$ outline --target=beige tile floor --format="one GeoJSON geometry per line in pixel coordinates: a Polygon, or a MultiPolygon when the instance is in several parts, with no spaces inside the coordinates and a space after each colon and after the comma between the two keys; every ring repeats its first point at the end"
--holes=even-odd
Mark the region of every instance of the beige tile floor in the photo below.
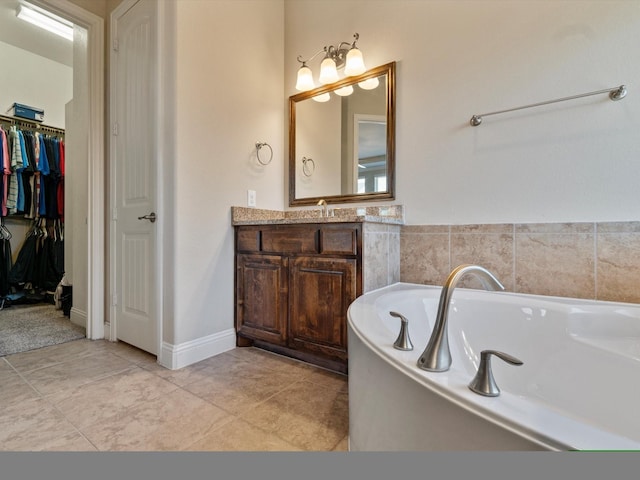
{"type": "Polygon", "coordinates": [[[347,377],[300,362],[254,348],[238,348],[179,370],[169,370],[157,365],[155,357],[125,344],[85,339],[0,358],[0,451],[347,451],[348,399],[347,377]]]}

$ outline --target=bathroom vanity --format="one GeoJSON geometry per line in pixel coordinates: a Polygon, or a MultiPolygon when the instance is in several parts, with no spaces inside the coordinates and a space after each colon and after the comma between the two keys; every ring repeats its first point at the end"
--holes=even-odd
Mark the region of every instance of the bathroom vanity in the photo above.
{"type": "Polygon", "coordinates": [[[356,298],[366,291],[399,281],[399,231],[402,220],[402,209],[395,206],[382,211],[393,213],[381,216],[367,214],[365,209],[347,209],[338,216],[321,217],[319,211],[279,212],[233,207],[232,214],[235,233],[235,315],[238,346],[256,346],[343,373],[347,373],[347,309],[356,298]]]}

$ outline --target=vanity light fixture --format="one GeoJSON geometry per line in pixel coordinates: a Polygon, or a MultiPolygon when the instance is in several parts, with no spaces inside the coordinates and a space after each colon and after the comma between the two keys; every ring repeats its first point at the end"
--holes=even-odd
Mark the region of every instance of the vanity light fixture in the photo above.
{"type": "MultiPolygon", "coordinates": [[[[306,60],[303,60],[301,56],[296,57],[298,61],[302,64],[298,71],[297,76],[296,89],[300,91],[307,91],[315,88],[311,70],[306,64],[324,51],[325,55],[321,63],[321,68],[318,80],[321,84],[328,84],[333,83],[339,80],[337,69],[344,67],[344,75],[349,76],[360,75],[366,71],[361,51],[355,46],[359,38],[359,33],[354,33],[354,42],[340,42],[337,47],[333,45],[326,46],[306,60]]],[[[344,89],[342,95],[347,95],[351,93],[344,89]]]]}
{"type": "Polygon", "coordinates": [[[62,37],[73,42],[73,27],[72,23],[52,13],[26,2],[20,3],[16,14],[19,19],[23,20],[62,37]]]}

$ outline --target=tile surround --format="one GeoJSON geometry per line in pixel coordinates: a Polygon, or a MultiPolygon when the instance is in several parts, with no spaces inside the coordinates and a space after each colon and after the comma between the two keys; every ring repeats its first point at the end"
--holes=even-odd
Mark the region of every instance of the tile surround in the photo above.
{"type": "MultiPolygon", "coordinates": [[[[402,282],[442,285],[453,268],[461,263],[475,263],[486,267],[502,281],[508,291],[523,293],[636,303],[640,303],[640,222],[610,222],[594,223],[571,223],[476,224],[472,225],[407,225],[401,227],[400,242],[400,278],[402,282]]],[[[465,286],[476,287],[469,281],[465,286]]]]}
{"type": "MultiPolygon", "coordinates": [[[[360,207],[337,209],[334,218],[317,220],[330,222],[343,221],[362,221],[364,234],[363,291],[367,292],[399,281],[419,284],[442,285],[453,268],[464,263],[480,264],[494,273],[510,292],[636,303],[640,301],[640,221],[618,222],[517,223],[450,225],[404,225],[404,209],[400,204],[387,207],[360,207]]],[[[284,212],[232,207],[232,223],[241,224],[249,222],[268,223],[298,223],[320,214],[317,208],[284,212]]],[[[462,280],[462,286],[478,289],[479,285],[472,276],[462,280]]]]}

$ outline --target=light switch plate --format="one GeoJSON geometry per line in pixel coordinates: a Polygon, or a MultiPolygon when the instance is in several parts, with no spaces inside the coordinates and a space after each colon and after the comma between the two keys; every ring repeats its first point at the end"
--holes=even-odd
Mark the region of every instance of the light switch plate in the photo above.
{"type": "Polygon", "coordinates": [[[250,207],[256,207],[256,191],[254,190],[247,190],[247,206],[250,207]]]}

